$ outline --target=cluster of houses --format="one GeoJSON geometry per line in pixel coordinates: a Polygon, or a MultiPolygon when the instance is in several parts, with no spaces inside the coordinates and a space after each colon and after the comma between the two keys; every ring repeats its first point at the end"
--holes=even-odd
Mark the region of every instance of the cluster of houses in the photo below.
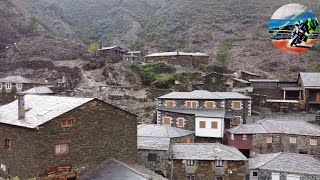
{"type": "MultiPolygon", "coordinates": [[[[281,89],[284,99],[295,94],[299,99],[299,107],[304,106],[306,110],[317,107],[312,98],[317,96],[317,81],[320,74],[312,73],[300,73],[298,82],[284,84],[274,80],[263,80],[256,74],[245,71],[246,76],[235,79],[239,87],[232,92],[212,92],[204,90],[196,90],[188,92],[173,92],[157,97],[155,101],[156,124],[138,124],[136,115],[111,104],[95,98],[56,96],[49,88],[36,86],[34,82],[22,77],[8,77],[0,80],[1,90],[3,97],[14,94],[10,101],[3,99],[6,103],[0,107],[0,130],[1,134],[0,147],[0,177],[9,178],[17,176],[23,179],[31,178],[46,179],[58,179],[69,180],[73,179],[90,180],[108,179],[113,180],[131,179],[160,180],[278,180],[320,180],[320,126],[303,120],[291,120],[287,118],[265,118],[254,122],[252,109],[255,104],[255,92],[260,88],[271,95],[276,94],[271,92],[281,89]],[[291,93],[291,89],[301,89],[296,93],[291,93]]],[[[271,102],[268,97],[264,103],[271,102]]]]}
{"type": "Polygon", "coordinates": [[[147,55],[143,57],[141,51],[128,51],[123,48],[119,46],[112,46],[108,47],[102,47],[99,51],[98,55],[113,62],[124,62],[125,65],[136,65],[139,63],[147,63],[164,62],[173,65],[188,67],[197,67],[200,65],[204,65],[209,64],[209,55],[202,53],[198,52],[194,53],[187,53],[178,51],[170,52],[155,53],[147,55]]]}

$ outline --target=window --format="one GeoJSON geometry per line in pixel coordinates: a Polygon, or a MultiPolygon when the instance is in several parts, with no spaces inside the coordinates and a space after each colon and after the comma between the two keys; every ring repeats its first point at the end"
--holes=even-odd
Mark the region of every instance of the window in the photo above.
{"type": "Polygon", "coordinates": [[[290,137],[290,143],[292,144],[296,144],[297,140],[296,137],[290,137]]]}
{"type": "Polygon", "coordinates": [[[189,175],[188,177],[187,175],[187,180],[196,180],[195,175],[189,175]]]}
{"type": "Polygon", "coordinates": [[[234,125],[240,125],[242,120],[241,121],[241,116],[235,116],[234,123],[234,125]]]}
{"type": "Polygon", "coordinates": [[[194,166],[195,162],[194,160],[187,160],[187,166],[194,166]]]}
{"type": "Polygon", "coordinates": [[[241,105],[242,105],[241,101],[233,101],[232,106],[233,109],[241,109],[241,105]]]}
{"type": "Polygon", "coordinates": [[[6,89],[11,89],[11,83],[6,83],[6,89]]]}
{"type": "Polygon", "coordinates": [[[2,89],[2,84],[0,82],[0,92],[2,89]]]}
{"type": "Polygon", "coordinates": [[[223,180],[223,177],[219,176],[218,177],[217,175],[216,180],[223,180]]]}
{"type": "Polygon", "coordinates": [[[212,109],[216,108],[215,102],[212,101],[208,102],[210,101],[206,102],[206,108],[208,109],[212,109]]]}
{"type": "Polygon", "coordinates": [[[17,83],[16,86],[17,89],[22,89],[22,84],[21,83],[17,83]]]}
{"type": "Polygon", "coordinates": [[[310,139],[310,145],[316,146],[317,144],[317,139],[310,139]]]}
{"type": "Polygon", "coordinates": [[[270,144],[271,142],[272,144],[273,138],[272,140],[272,136],[268,136],[266,140],[266,143],[270,144]]]}
{"type": "Polygon", "coordinates": [[[169,117],[164,117],[163,120],[163,124],[166,125],[171,126],[171,118],[169,117]]]}
{"type": "Polygon", "coordinates": [[[187,101],[186,103],[186,107],[189,108],[197,108],[198,102],[196,101],[187,101]]]}
{"type": "Polygon", "coordinates": [[[235,134],[231,133],[231,140],[234,140],[234,135],[235,134]]]}
{"type": "Polygon", "coordinates": [[[65,143],[61,144],[55,145],[55,154],[58,155],[68,154],[69,152],[69,145],[68,143],[65,143]]]}
{"type": "Polygon", "coordinates": [[[169,108],[174,108],[174,101],[166,101],[166,107],[169,108]]]}
{"type": "Polygon", "coordinates": [[[6,165],[2,164],[0,165],[0,169],[2,169],[5,173],[7,170],[6,165]]]}
{"type": "Polygon", "coordinates": [[[185,123],[184,125],[185,121],[184,118],[177,118],[177,126],[180,127],[184,127],[185,123]]]}
{"type": "Polygon", "coordinates": [[[156,161],[157,159],[157,155],[153,153],[148,153],[148,161],[156,161]]]}
{"type": "Polygon", "coordinates": [[[271,180],[280,180],[280,173],[272,173],[272,177],[271,180]]]}
{"type": "Polygon", "coordinates": [[[258,175],[258,172],[257,171],[253,171],[253,172],[252,176],[255,177],[259,176],[258,175]]]}
{"type": "Polygon", "coordinates": [[[71,119],[65,119],[61,120],[61,126],[64,127],[72,127],[74,122],[74,119],[70,118],[71,119]]]}
{"type": "Polygon", "coordinates": [[[243,140],[247,140],[247,135],[243,135],[243,140]]]}
{"type": "Polygon", "coordinates": [[[10,150],[12,147],[11,140],[9,139],[5,139],[5,148],[6,150],[10,150]]]}
{"type": "Polygon", "coordinates": [[[211,122],[211,128],[213,129],[217,129],[218,127],[218,123],[216,122],[211,122]]]}
{"type": "Polygon", "coordinates": [[[206,121],[201,121],[199,122],[200,128],[206,128],[206,121]]]}
{"type": "Polygon", "coordinates": [[[223,167],[223,161],[221,160],[216,160],[216,167],[223,167]]]}

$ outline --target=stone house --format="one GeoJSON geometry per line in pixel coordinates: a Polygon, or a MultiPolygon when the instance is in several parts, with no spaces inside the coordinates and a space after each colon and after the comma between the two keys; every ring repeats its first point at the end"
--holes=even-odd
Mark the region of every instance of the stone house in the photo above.
{"type": "Polygon", "coordinates": [[[137,144],[138,150],[138,161],[142,164],[147,168],[156,172],[166,177],[168,168],[168,158],[169,160],[171,155],[169,150],[172,143],[194,143],[194,132],[182,129],[169,126],[160,125],[152,124],[142,124],[138,126],[138,146],[137,144]]]}
{"type": "Polygon", "coordinates": [[[156,53],[145,56],[145,63],[165,62],[171,65],[177,66],[188,67],[198,67],[201,65],[208,65],[209,63],[209,55],[202,53],[199,52],[195,53],[188,53],[176,51],[174,52],[170,52],[156,53]]]}
{"type": "Polygon", "coordinates": [[[252,72],[246,71],[241,71],[240,73],[240,77],[242,80],[249,81],[249,79],[260,79],[263,77],[260,75],[252,72]]]}
{"type": "Polygon", "coordinates": [[[0,105],[8,103],[13,101],[15,98],[16,93],[20,93],[21,92],[29,89],[34,87],[36,85],[35,81],[25,78],[21,76],[9,76],[2,79],[0,79],[0,105]]]}
{"type": "Polygon", "coordinates": [[[138,59],[136,60],[141,61],[143,61],[142,52],[140,51],[131,51],[127,52],[128,55],[132,55],[137,57],[138,59]]]}
{"type": "Polygon", "coordinates": [[[103,162],[94,168],[94,169],[80,177],[79,180],[133,180],[167,180],[167,179],[144,167],[136,164],[130,163],[126,163],[119,161],[115,159],[110,159],[103,162]]]}
{"type": "Polygon", "coordinates": [[[131,54],[129,55],[123,55],[123,61],[125,66],[137,65],[138,63],[138,56],[136,56],[131,54]]]}
{"type": "Polygon", "coordinates": [[[116,158],[128,162],[136,162],[137,158],[137,125],[136,116],[117,107],[94,98],[64,97],[40,95],[19,95],[17,100],[0,107],[0,130],[1,134],[0,149],[0,165],[6,167],[8,173],[13,176],[18,176],[23,179],[34,177],[40,177],[44,179],[51,178],[73,178],[94,167],[109,158],[116,158]]]}
{"type": "Polygon", "coordinates": [[[250,180],[320,180],[320,162],[309,155],[292,153],[287,153],[279,152],[281,153],[262,154],[258,154],[254,157],[249,159],[250,180]]]}
{"type": "Polygon", "coordinates": [[[232,82],[233,76],[229,74],[220,73],[216,72],[212,72],[203,76],[204,89],[210,91],[217,91],[219,92],[230,91],[232,87],[232,82]]]}
{"type": "Polygon", "coordinates": [[[111,46],[109,47],[101,47],[103,48],[99,49],[99,53],[98,54],[103,57],[107,59],[106,60],[113,62],[119,62],[123,60],[123,56],[128,52],[121,47],[119,46],[111,46]]]}
{"type": "Polygon", "coordinates": [[[233,92],[211,92],[203,90],[197,90],[190,92],[172,92],[157,98],[156,102],[157,106],[157,124],[172,126],[182,128],[196,132],[196,138],[201,141],[201,138],[217,138],[221,140],[224,136],[225,129],[228,129],[233,126],[245,123],[247,116],[251,115],[251,98],[242,94],[233,92]]]}
{"type": "Polygon", "coordinates": [[[237,78],[233,78],[233,87],[236,88],[240,88],[249,87],[250,86],[250,82],[249,81],[237,78]]]}
{"type": "Polygon", "coordinates": [[[235,148],[230,146],[223,145],[218,143],[203,143],[183,144],[173,144],[171,149],[172,153],[171,165],[170,169],[173,173],[169,176],[174,180],[194,180],[198,179],[205,180],[245,180],[247,175],[248,170],[247,163],[247,158],[239,151],[235,148]]]}
{"type": "Polygon", "coordinates": [[[234,146],[240,150],[244,154],[248,157],[256,153],[263,154],[267,153],[288,152],[294,153],[309,154],[320,158],[320,127],[314,124],[309,123],[305,121],[292,120],[278,119],[265,119],[256,123],[250,124],[245,124],[229,129],[227,135],[227,144],[230,146],[234,146]]]}
{"type": "Polygon", "coordinates": [[[298,93],[302,90],[302,106],[304,106],[307,111],[312,110],[319,110],[320,108],[320,73],[309,73],[301,72],[299,75],[297,82],[298,82],[298,86],[302,88],[303,89],[299,89],[295,90],[297,94],[298,93]]]}

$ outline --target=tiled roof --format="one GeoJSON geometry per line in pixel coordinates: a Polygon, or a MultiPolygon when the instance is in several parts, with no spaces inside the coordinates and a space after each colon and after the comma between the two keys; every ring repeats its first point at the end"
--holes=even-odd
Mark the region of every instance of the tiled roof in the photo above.
{"type": "Polygon", "coordinates": [[[180,159],[201,160],[221,160],[240,161],[244,161],[248,159],[237,149],[235,147],[223,145],[219,143],[194,143],[188,144],[176,143],[178,144],[173,144],[172,147],[173,159],[180,159]]]}
{"type": "Polygon", "coordinates": [[[25,91],[21,92],[23,94],[54,94],[54,92],[49,88],[45,86],[38,86],[40,87],[35,87],[25,91]]]}
{"type": "Polygon", "coordinates": [[[152,180],[167,180],[167,179],[144,167],[139,165],[133,164],[126,164],[117,160],[113,159],[110,159],[105,161],[96,167],[92,170],[82,176],[80,176],[79,180],[152,180]]]}
{"type": "Polygon", "coordinates": [[[264,120],[251,124],[243,124],[236,127],[232,128],[228,131],[235,134],[260,134],[264,133],[277,134],[286,134],[303,135],[316,136],[320,136],[320,127],[316,125],[309,123],[305,121],[289,120],[282,120],[264,119],[264,120]]]}
{"type": "Polygon", "coordinates": [[[146,57],[154,57],[169,56],[178,56],[176,55],[185,56],[209,56],[206,54],[198,52],[196,53],[190,53],[180,52],[174,51],[176,52],[169,52],[155,53],[145,56],[146,57]]]}
{"type": "Polygon", "coordinates": [[[296,173],[314,175],[320,175],[320,162],[314,158],[308,155],[303,154],[289,153],[275,153],[273,154],[259,154],[255,156],[257,157],[251,158],[249,160],[249,168],[252,169],[261,169],[266,170],[283,172],[296,173]]]}
{"type": "Polygon", "coordinates": [[[168,108],[160,107],[156,110],[171,112],[186,114],[192,114],[198,117],[212,117],[221,118],[225,117],[225,109],[194,109],[178,108],[180,109],[174,108],[168,108]]]}
{"type": "Polygon", "coordinates": [[[25,115],[25,119],[19,120],[18,117],[18,99],[6,105],[0,106],[0,123],[8,124],[12,125],[25,127],[30,128],[35,128],[42,124],[43,124],[69,111],[90,101],[94,99],[92,98],[68,97],[49,96],[39,95],[25,95],[24,98],[26,112],[25,115]]]}
{"type": "Polygon", "coordinates": [[[170,144],[170,138],[156,137],[148,137],[138,136],[137,144],[137,148],[139,149],[143,149],[165,151],[169,150],[170,144]]]}
{"type": "Polygon", "coordinates": [[[138,125],[138,129],[137,131],[138,137],[144,136],[145,137],[157,137],[168,138],[172,138],[181,137],[193,134],[195,133],[192,131],[187,130],[170,126],[161,125],[151,124],[140,124],[142,125],[138,125]]]}
{"type": "Polygon", "coordinates": [[[31,84],[35,83],[35,82],[29,79],[25,78],[21,76],[8,76],[8,77],[1,79],[0,78],[0,83],[20,83],[27,84],[31,84]]]}
{"type": "Polygon", "coordinates": [[[158,98],[163,99],[187,99],[194,100],[199,99],[208,100],[227,99],[251,99],[251,97],[235,92],[211,92],[204,90],[193,90],[195,91],[187,92],[172,92],[167,94],[160,97],[158,98]]]}
{"type": "Polygon", "coordinates": [[[302,81],[304,86],[306,87],[313,88],[311,87],[316,87],[320,88],[320,73],[309,73],[301,72],[300,75],[299,75],[302,81]]]}

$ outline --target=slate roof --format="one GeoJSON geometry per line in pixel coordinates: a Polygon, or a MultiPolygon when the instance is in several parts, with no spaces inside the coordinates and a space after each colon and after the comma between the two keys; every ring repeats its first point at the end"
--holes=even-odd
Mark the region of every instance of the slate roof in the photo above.
{"type": "Polygon", "coordinates": [[[198,52],[194,53],[188,53],[182,52],[178,51],[180,52],[174,51],[176,52],[169,52],[155,53],[145,56],[146,57],[154,57],[169,56],[178,56],[176,55],[185,56],[209,56],[209,55],[202,53],[198,52]]]}
{"type": "Polygon", "coordinates": [[[275,79],[249,79],[249,82],[279,82],[279,80],[275,79]]]}
{"type": "Polygon", "coordinates": [[[212,117],[221,118],[225,117],[225,109],[192,109],[180,108],[178,109],[174,108],[170,108],[158,107],[157,110],[171,112],[186,114],[190,114],[194,115],[198,117],[212,117]]]}
{"type": "Polygon", "coordinates": [[[41,95],[25,95],[24,97],[26,113],[24,118],[26,119],[18,120],[18,99],[6,105],[0,106],[0,123],[8,124],[18,126],[30,128],[35,128],[49,121],[54,118],[59,116],[94,99],[92,98],[66,97],[51,96],[45,95],[47,96],[41,95]]]}
{"type": "Polygon", "coordinates": [[[105,161],[99,165],[97,166],[92,170],[82,176],[80,176],[79,180],[152,180],[167,180],[167,179],[144,167],[139,165],[133,164],[126,164],[117,160],[113,159],[110,159],[105,161]]]}
{"type": "Polygon", "coordinates": [[[35,87],[25,91],[21,92],[21,94],[54,94],[54,92],[49,88],[45,86],[38,86],[40,87],[35,87]]]}
{"type": "Polygon", "coordinates": [[[187,136],[195,133],[192,131],[187,130],[170,126],[161,125],[153,124],[140,124],[142,125],[138,125],[138,129],[137,131],[138,137],[142,136],[147,137],[156,137],[169,138],[173,138],[187,136]]]}
{"type": "Polygon", "coordinates": [[[211,92],[204,90],[193,90],[195,91],[187,92],[172,92],[167,94],[160,97],[158,98],[161,99],[187,99],[194,100],[198,99],[209,100],[215,100],[220,99],[218,100],[229,99],[251,99],[251,97],[235,92],[211,92]]]}
{"type": "Polygon", "coordinates": [[[2,79],[0,79],[0,83],[18,83],[27,84],[31,84],[36,83],[32,80],[28,79],[21,76],[10,76],[6,77],[2,79]]]}
{"type": "Polygon", "coordinates": [[[301,79],[303,83],[304,87],[311,88],[320,88],[320,73],[311,73],[301,72],[299,75],[299,76],[301,79]]]}
{"type": "Polygon", "coordinates": [[[281,152],[283,153],[263,154],[259,154],[255,156],[257,157],[251,158],[249,160],[249,168],[252,169],[258,169],[274,171],[305,174],[314,175],[320,175],[320,162],[314,158],[308,155],[304,154],[289,153],[285,153],[281,152]]]}
{"type": "Polygon", "coordinates": [[[249,84],[250,82],[242,79],[236,78],[232,79],[234,80],[242,83],[249,84]]]}
{"type": "Polygon", "coordinates": [[[243,124],[233,128],[229,129],[228,131],[235,134],[261,134],[265,133],[276,134],[286,134],[301,135],[316,136],[320,136],[320,127],[314,124],[309,123],[305,121],[287,120],[279,120],[265,119],[256,123],[250,124],[243,124]]]}
{"type": "Polygon", "coordinates": [[[178,144],[173,144],[171,148],[172,149],[173,159],[180,159],[201,160],[221,160],[240,161],[244,161],[248,159],[236,148],[231,146],[229,146],[223,145],[219,143],[193,143],[189,144],[177,143],[178,144]]]}
{"type": "Polygon", "coordinates": [[[156,137],[148,137],[138,136],[137,141],[137,149],[157,150],[161,151],[165,151],[169,150],[170,144],[170,138],[156,137]]]}
{"type": "Polygon", "coordinates": [[[260,76],[261,78],[261,75],[251,72],[247,71],[240,71],[243,73],[255,76],[260,76]]]}

